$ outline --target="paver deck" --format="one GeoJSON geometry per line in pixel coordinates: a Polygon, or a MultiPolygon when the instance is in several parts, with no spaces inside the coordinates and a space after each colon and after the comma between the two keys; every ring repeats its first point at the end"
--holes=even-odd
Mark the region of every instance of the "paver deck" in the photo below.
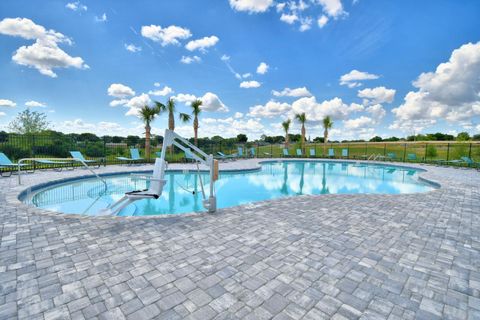
{"type": "MultiPolygon", "coordinates": [[[[480,173],[473,170],[424,166],[428,171],[421,175],[442,185],[429,193],[393,195],[323,195],[286,198],[219,210],[214,214],[167,217],[92,217],[52,213],[20,203],[16,197],[26,187],[53,179],[86,174],[85,169],[61,173],[43,172],[25,176],[23,187],[17,187],[16,177],[0,179],[0,319],[273,319],[367,318],[372,319],[480,319],[480,173]]],[[[221,164],[223,169],[256,168],[259,162],[254,159],[221,164]]],[[[98,171],[145,170],[146,166],[129,168],[113,166],[98,171]]]]}

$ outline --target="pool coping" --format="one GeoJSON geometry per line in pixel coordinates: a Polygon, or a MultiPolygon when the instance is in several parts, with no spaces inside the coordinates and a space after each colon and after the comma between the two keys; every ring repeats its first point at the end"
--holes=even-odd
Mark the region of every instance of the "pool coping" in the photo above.
{"type": "MultiPolygon", "coordinates": [[[[11,204],[17,206],[21,206],[37,214],[77,218],[110,219],[158,219],[186,217],[213,214],[206,211],[198,212],[190,212],[179,214],[169,214],[138,216],[100,216],[77,214],[58,212],[40,208],[27,204],[20,199],[25,195],[39,189],[58,184],[66,183],[73,180],[90,179],[95,177],[95,175],[86,173],[78,176],[72,175],[76,171],[61,172],[60,174],[70,174],[70,176],[41,183],[35,183],[28,186],[24,185],[18,185],[6,194],[6,198],[7,204],[11,204]]],[[[409,163],[408,166],[404,163],[375,161],[340,159],[336,159],[284,158],[255,158],[253,159],[238,160],[220,163],[230,165],[245,161],[249,161],[248,166],[237,168],[220,168],[220,172],[226,173],[231,172],[236,173],[257,171],[261,169],[261,165],[265,163],[288,162],[308,162],[363,163],[371,165],[387,165],[404,169],[412,169],[419,170],[418,179],[430,185],[435,188],[424,193],[434,192],[443,187],[441,183],[433,178],[428,176],[429,170],[425,166],[430,167],[430,165],[409,163]]],[[[147,164],[152,169],[145,169],[144,166],[129,166],[120,168],[125,170],[98,173],[99,176],[109,176],[126,174],[131,173],[148,173],[153,171],[153,165],[147,164]]],[[[219,210],[227,210],[233,208],[249,207],[262,204],[266,202],[279,201],[287,199],[303,197],[322,197],[329,196],[320,194],[316,195],[300,195],[290,196],[274,199],[268,199],[240,205],[218,209],[219,210]]],[[[171,168],[166,170],[170,172],[181,172],[185,170],[196,170],[192,163],[185,169],[186,164],[171,164],[171,168]]],[[[350,196],[353,194],[333,194],[336,196],[350,196]]],[[[204,172],[208,170],[201,167],[200,171],[204,172]]],[[[105,169],[118,169],[106,166],[105,169]]],[[[403,195],[413,194],[411,193],[405,193],[403,195]]],[[[400,196],[403,194],[396,194],[395,196],[400,196]]],[[[386,196],[388,194],[377,194],[386,196]]]]}

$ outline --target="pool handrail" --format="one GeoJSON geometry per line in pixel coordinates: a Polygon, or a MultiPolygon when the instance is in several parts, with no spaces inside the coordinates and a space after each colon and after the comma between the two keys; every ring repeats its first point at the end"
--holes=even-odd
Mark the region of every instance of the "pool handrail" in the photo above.
{"type": "Polygon", "coordinates": [[[102,178],[94,171],[82,160],[78,158],[23,158],[18,161],[17,166],[18,164],[18,184],[21,185],[21,172],[22,162],[29,161],[47,160],[52,161],[75,161],[79,162],[88,170],[95,175],[98,180],[100,180],[107,188],[107,184],[106,181],[102,178]]]}

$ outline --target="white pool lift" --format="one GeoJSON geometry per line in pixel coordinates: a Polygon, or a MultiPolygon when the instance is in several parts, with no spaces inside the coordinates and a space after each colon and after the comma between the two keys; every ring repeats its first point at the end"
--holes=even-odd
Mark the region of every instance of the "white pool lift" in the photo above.
{"type": "Polygon", "coordinates": [[[150,185],[148,189],[127,192],[121,199],[99,212],[99,215],[116,215],[126,207],[137,200],[148,199],[158,199],[161,195],[166,182],[165,177],[165,171],[167,167],[167,163],[165,159],[167,148],[173,145],[188,153],[190,157],[194,159],[197,165],[197,173],[199,176],[203,199],[203,206],[211,213],[216,211],[216,200],[214,184],[218,177],[218,161],[213,159],[213,155],[209,155],[177,134],[173,131],[166,129],[160,158],[156,158],[154,170],[152,176],[134,174],[136,178],[150,181],[150,185]],[[199,164],[204,164],[209,168],[210,178],[210,192],[207,200],[204,190],[203,182],[201,178],[199,164]]]}

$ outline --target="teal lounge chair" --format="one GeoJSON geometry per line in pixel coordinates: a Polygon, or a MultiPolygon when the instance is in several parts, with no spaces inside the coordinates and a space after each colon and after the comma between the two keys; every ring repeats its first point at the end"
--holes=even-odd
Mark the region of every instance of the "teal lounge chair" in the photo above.
{"type": "Polygon", "coordinates": [[[346,149],[342,149],[342,158],[348,158],[349,154],[348,154],[349,152],[348,151],[350,150],[346,149]]]}
{"type": "MultiPolygon", "coordinates": [[[[19,169],[18,168],[19,164],[17,163],[13,163],[4,153],[0,152],[0,169],[6,168],[12,170],[7,171],[8,175],[4,174],[6,173],[2,171],[0,171],[0,176],[5,177],[7,177],[11,176],[12,172],[19,169]]],[[[27,164],[23,164],[23,163],[19,165],[22,169],[23,168],[30,165],[27,164]]],[[[31,171],[32,173],[35,171],[31,171]]]]}
{"type": "Polygon", "coordinates": [[[328,148],[328,157],[332,157],[331,158],[335,157],[334,149],[330,148],[329,150],[328,148]]]}
{"type": "Polygon", "coordinates": [[[469,167],[480,168],[480,162],[476,162],[472,159],[469,157],[463,156],[465,157],[461,157],[461,160],[465,162],[469,167]]]}
{"type": "Polygon", "coordinates": [[[315,149],[311,149],[309,150],[310,154],[310,157],[316,157],[316,153],[315,149]]]}
{"type": "Polygon", "coordinates": [[[157,152],[155,152],[157,158],[161,158],[161,151],[157,152]]]}
{"type": "Polygon", "coordinates": [[[127,164],[132,164],[144,159],[140,157],[140,155],[138,149],[134,148],[131,148],[130,150],[131,158],[123,157],[115,157],[119,160],[125,162],[127,162],[127,164]]]}
{"type": "Polygon", "coordinates": [[[410,161],[416,161],[418,160],[416,154],[409,153],[408,155],[407,153],[407,160],[410,161]]]}
{"type": "Polygon", "coordinates": [[[194,157],[193,156],[191,151],[187,150],[186,152],[185,150],[184,156],[185,162],[194,162],[196,161],[194,157]]]}
{"type": "MultiPolygon", "coordinates": [[[[70,165],[70,169],[68,170],[73,170],[74,168],[74,162],[72,161],[67,161],[69,162],[64,161],[60,161],[45,159],[36,159],[38,160],[34,160],[34,162],[48,166],[52,166],[51,168],[56,171],[62,171],[63,168],[68,169],[68,165],[70,165]]],[[[38,168],[41,169],[47,169],[50,167],[45,167],[43,168],[38,168]]]]}
{"type": "Polygon", "coordinates": [[[241,147],[237,147],[238,152],[237,155],[238,158],[242,158],[244,156],[243,152],[243,148],[241,147]]]}
{"type": "Polygon", "coordinates": [[[303,155],[303,153],[301,149],[296,149],[296,154],[298,157],[302,157],[303,155]]]}
{"type": "Polygon", "coordinates": [[[100,162],[96,160],[91,160],[85,159],[82,153],[78,151],[70,151],[70,156],[71,154],[72,158],[77,159],[83,161],[86,165],[93,164],[97,166],[98,169],[100,166],[100,162]]]}
{"type": "Polygon", "coordinates": [[[385,159],[391,161],[393,161],[398,160],[395,153],[387,153],[387,155],[385,159]]]}
{"type": "Polygon", "coordinates": [[[285,148],[283,150],[283,156],[286,157],[290,157],[289,150],[285,148]]]}
{"type": "Polygon", "coordinates": [[[253,158],[256,156],[255,149],[253,146],[251,149],[250,147],[250,156],[253,158]]]}
{"type": "Polygon", "coordinates": [[[219,151],[217,152],[218,156],[215,157],[215,159],[227,161],[228,160],[235,159],[237,156],[237,154],[227,155],[219,151]]]}

